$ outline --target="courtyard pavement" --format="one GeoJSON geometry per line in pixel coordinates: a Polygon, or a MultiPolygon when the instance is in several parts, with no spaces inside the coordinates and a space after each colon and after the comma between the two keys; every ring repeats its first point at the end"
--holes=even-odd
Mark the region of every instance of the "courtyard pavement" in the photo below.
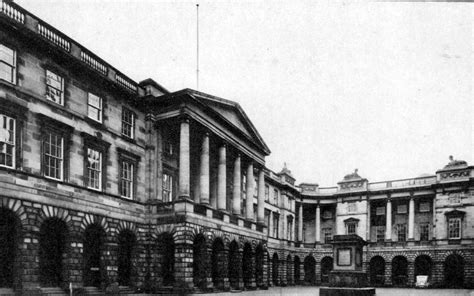
{"type": "MultiPolygon", "coordinates": [[[[376,296],[474,296],[474,290],[460,289],[421,289],[387,288],[376,288],[376,296]]],[[[267,290],[261,290],[241,292],[210,293],[208,294],[196,294],[194,295],[233,296],[241,295],[274,296],[319,296],[319,287],[272,287],[267,290]]]]}

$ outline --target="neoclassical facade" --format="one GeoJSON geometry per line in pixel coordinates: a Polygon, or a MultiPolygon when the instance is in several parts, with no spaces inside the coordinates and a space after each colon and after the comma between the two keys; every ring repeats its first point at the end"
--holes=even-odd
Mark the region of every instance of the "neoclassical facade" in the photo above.
{"type": "Polygon", "coordinates": [[[431,285],[454,287],[471,286],[474,280],[473,182],[474,167],[453,159],[435,174],[410,179],[371,183],[356,171],[344,177],[337,187],[322,188],[315,184],[295,184],[296,180],[286,166],[278,173],[267,168],[264,161],[271,151],[238,103],[190,89],[171,92],[150,78],[137,83],[78,43],[11,1],[0,1],[0,263],[0,295],[63,295],[72,288],[74,293],[95,295],[140,292],[154,293],[267,289],[274,285],[324,285],[334,263],[330,241],[334,234],[357,234],[369,243],[364,249],[363,266],[374,285],[413,286],[417,275],[428,275],[431,285]]]}

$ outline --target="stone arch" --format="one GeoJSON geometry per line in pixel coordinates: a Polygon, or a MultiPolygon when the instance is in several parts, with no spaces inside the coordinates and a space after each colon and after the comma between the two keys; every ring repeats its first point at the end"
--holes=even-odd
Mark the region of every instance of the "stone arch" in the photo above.
{"type": "Polygon", "coordinates": [[[406,257],[402,255],[398,255],[393,257],[392,262],[392,284],[396,286],[405,286],[407,285],[408,277],[408,261],[406,257]]]}
{"type": "Polygon", "coordinates": [[[465,266],[465,260],[463,256],[458,252],[453,252],[445,257],[444,264],[444,281],[446,286],[450,288],[460,288],[464,286],[465,276],[464,268],[465,266]]]}
{"type": "Polygon", "coordinates": [[[212,253],[211,257],[212,269],[212,277],[213,283],[215,288],[222,290],[224,289],[224,280],[227,276],[227,260],[225,251],[224,246],[224,242],[221,237],[217,237],[213,240],[212,247],[212,253]]]}
{"type": "Polygon", "coordinates": [[[19,289],[21,285],[21,281],[22,267],[21,260],[23,252],[22,245],[23,231],[22,222],[16,212],[11,208],[0,206],[0,284],[0,288],[8,288],[19,289]]]}
{"type": "Polygon", "coordinates": [[[49,206],[43,205],[41,209],[42,214],[38,216],[38,220],[39,224],[41,224],[46,220],[52,218],[57,218],[65,222],[67,226],[69,231],[73,231],[74,227],[71,215],[69,215],[69,211],[65,209],[59,208],[53,206],[49,206]]]}
{"type": "Polygon", "coordinates": [[[106,244],[106,239],[107,235],[102,223],[98,219],[96,223],[89,219],[89,225],[88,223],[83,232],[83,253],[82,251],[83,259],[83,281],[85,286],[90,286],[101,287],[102,282],[103,283],[107,276],[102,258],[106,258],[107,253],[106,244]]]}
{"type": "Polygon", "coordinates": [[[316,269],[316,261],[314,257],[310,254],[305,257],[304,262],[304,281],[308,284],[315,284],[316,280],[316,273],[315,275],[316,269]]]}
{"type": "Polygon", "coordinates": [[[138,240],[137,230],[136,228],[136,224],[133,222],[122,220],[120,220],[115,231],[115,232],[117,235],[121,233],[123,231],[129,231],[135,235],[135,239],[138,240]]]}
{"type": "Polygon", "coordinates": [[[326,256],[321,259],[321,283],[329,283],[329,273],[332,271],[333,267],[333,258],[330,256],[326,256]]]}
{"type": "Polygon", "coordinates": [[[385,259],[381,256],[379,255],[375,255],[377,256],[372,256],[369,262],[369,276],[370,284],[376,286],[383,286],[383,285],[385,281],[385,267],[386,263],[385,259]]]}
{"type": "Polygon", "coordinates": [[[251,284],[254,273],[253,270],[253,253],[252,246],[250,242],[246,242],[243,247],[242,258],[242,270],[244,286],[247,287],[251,287],[251,284]]]}
{"type": "Polygon", "coordinates": [[[210,265],[210,259],[208,253],[208,243],[206,237],[203,233],[199,232],[193,236],[193,282],[195,287],[202,289],[207,289],[207,278],[210,277],[209,267],[210,265]]]}
{"type": "Polygon", "coordinates": [[[132,223],[120,223],[117,229],[117,236],[116,236],[118,245],[117,254],[117,276],[119,285],[124,286],[130,286],[133,282],[132,278],[134,274],[133,258],[135,254],[138,240],[134,230],[135,230],[132,223]]]}
{"type": "Polygon", "coordinates": [[[239,284],[241,277],[241,271],[240,269],[242,265],[241,258],[240,250],[238,242],[235,240],[231,240],[233,241],[229,244],[228,251],[229,249],[228,258],[228,274],[230,285],[232,289],[239,289],[239,284]]]}
{"type": "Polygon", "coordinates": [[[161,279],[163,286],[173,286],[175,282],[175,240],[174,233],[170,232],[161,232],[156,239],[156,248],[158,253],[159,275],[161,279]]]}
{"type": "Polygon", "coordinates": [[[68,257],[70,242],[70,229],[65,221],[61,217],[65,214],[54,211],[49,211],[53,207],[48,207],[48,211],[43,213],[45,213],[46,218],[43,217],[39,232],[39,267],[40,273],[39,277],[41,286],[46,287],[65,287],[69,279],[68,277],[69,263],[69,255],[68,257]]]}
{"type": "Polygon", "coordinates": [[[293,272],[294,278],[294,282],[295,284],[299,284],[301,279],[300,278],[300,268],[301,262],[299,256],[295,255],[293,262],[293,266],[294,270],[293,272]]]}
{"type": "Polygon", "coordinates": [[[88,226],[92,224],[96,224],[101,226],[105,233],[109,233],[110,232],[110,228],[107,219],[101,216],[96,215],[88,213],[87,212],[82,219],[81,223],[81,227],[82,231],[85,231],[88,226]]]}
{"type": "Polygon", "coordinates": [[[371,253],[370,256],[367,256],[367,259],[369,263],[371,259],[375,257],[380,257],[386,262],[391,262],[392,258],[392,257],[388,256],[390,255],[386,253],[371,253]]]}
{"type": "Polygon", "coordinates": [[[255,251],[255,278],[257,286],[260,287],[264,285],[264,258],[265,252],[264,247],[262,243],[260,243],[256,246],[255,251]]]}
{"type": "Polygon", "coordinates": [[[420,254],[415,258],[414,263],[414,281],[416,284],[416,279],[418,275],[424,275],[428,276],[429,281],[430,280],[432,275],[433,262],[430,256],[425,254],[420,254]]]}
{"type": "Polygon", "coordinates": [[[288,254],[286,258],[286,281],[288,285],[292,284],[293,282],[292,272],[294,265],[293,267],[293,263],[292,259],[291,254],[288,254]]]}
{"type": "Polygon", "coordinates": [[[277,286],[277,285],[281,284],[279,282],[279,258],[277,252],[275,252],[272,257],[272,277],[273,285],[277,286]]]}
{"type": "Polygon", "coordinates": [[[23,232],[26,228],[28,224],[28,218],[24,208],[22,205],[21,201],[18,200],[5,197],[0,197],[0,208],[4,208],[9,210],[16,214],[21,224],[23,232]]]}

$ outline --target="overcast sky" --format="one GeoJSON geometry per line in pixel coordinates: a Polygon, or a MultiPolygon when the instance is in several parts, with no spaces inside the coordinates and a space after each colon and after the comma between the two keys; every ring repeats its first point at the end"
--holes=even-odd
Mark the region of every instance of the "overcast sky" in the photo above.
{"type": "MultiPolygon", "coordinates": [[[[472,24],[474,4],[458,3],[436,3],[338,2],[314,1],[200,1],[200,91],[236,101],[242,106],[272,151],[266,166],[278,172],[286,161],[298,182],[315,182],[323,186],[332,186],[357,167],[360,175],[374,181],[415,177],[423,173],[433,174],[447,163],[449,155],[473,163],[473,41],[472,24]]],[[[65,33],[135,80],[152,78],[171,91],[196,87],[196,1],[90,1],[15,0],[20,5],[65,33]]]]}

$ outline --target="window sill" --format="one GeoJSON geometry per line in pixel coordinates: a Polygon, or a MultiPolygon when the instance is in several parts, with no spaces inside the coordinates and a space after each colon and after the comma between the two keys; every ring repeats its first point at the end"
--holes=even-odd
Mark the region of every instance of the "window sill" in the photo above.
{"type": "Polygon", "coordinates": [[[121,134],[120,136],[123,140],[133,144],[136,144],[136,140],[133,138],[131,138],[125,135],[121,134]]]}

